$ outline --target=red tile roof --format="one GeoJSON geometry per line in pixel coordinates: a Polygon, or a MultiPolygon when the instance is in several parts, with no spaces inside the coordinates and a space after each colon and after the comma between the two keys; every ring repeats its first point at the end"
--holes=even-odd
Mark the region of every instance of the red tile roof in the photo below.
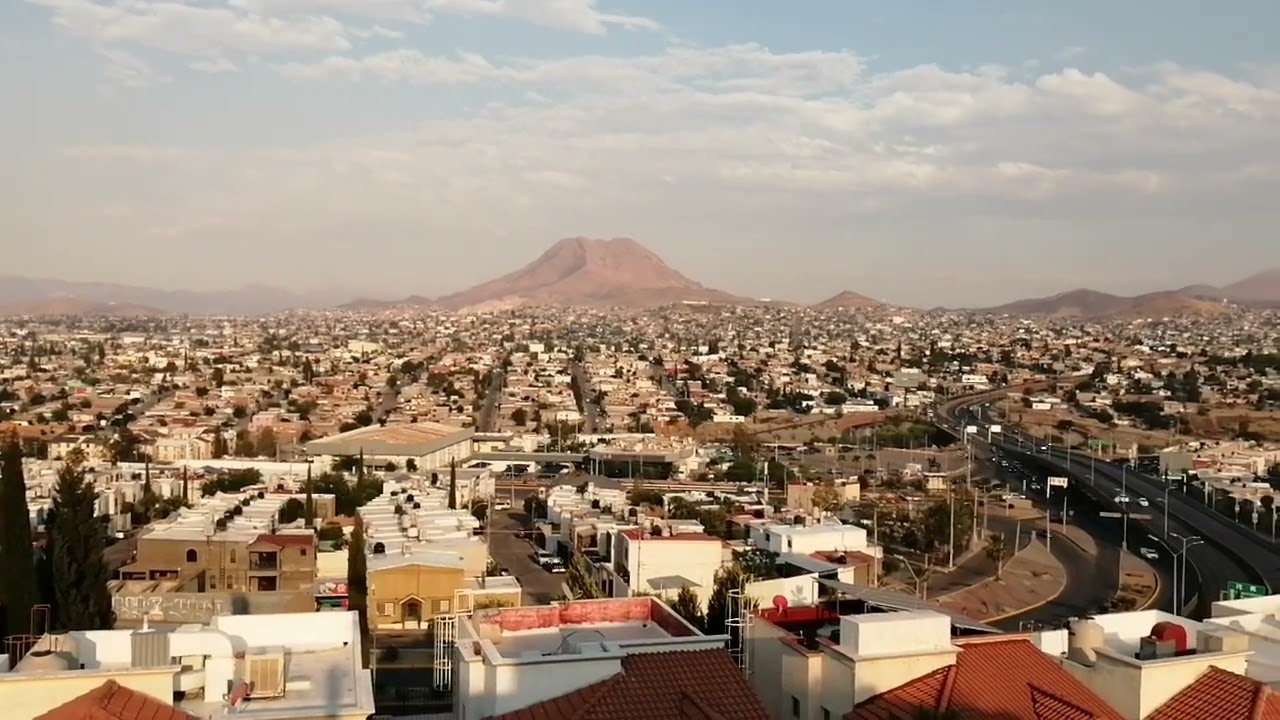
{"type": "Polygon", "coordinates": [[[34,720],[198,720],[195,716],[185,713],[147,695],[121,686],[113,680],[109,680],[97,688],[39,716],[34,720]]]}
{"type": "Polygon", "coordinates": [[[621,530],[621,534],[633,541],[705,541],[724,543],[722,538],[703,533],[690,532],[673,535],[652,536],[637,529],[621,530]]]}
{"type": "Polygon", "coordinates": [[[280,548],[291,547],[310,547],[316,544],[316,536],[313,534],[262,534],[257,536],[252,544],[265,543],[273,545],[280,548]]]}
{"type": "Polygon", "coordinates": [[[845,716],[845,720],[895,720],[908,716],[918,708],[942,711],[952,710],[965,717],[999,718],[1003,720],[1120,720],[1121,716],[1084,685],[1060,667],[1025,638],[1004,636],[990,639],[959,640],[955,643],[961,648],[955,663],[869,699],[845,716]]]}
{"type": "Polygon", "coordinates": [[[1175,695],[1148,716],[1148,720],[1280,720],[1280,694],[1270,689],[1267,685],[1243,676],[1215,667],[1210,667],[1193,682],[1175,695]]]}
{"type": "Polygon", "coordinates": [[[556,698],[496,717],[490,720],[766,720],[769,716],[753,689],[724,650],[700,650],[630,655],[622,660],[622,672],[608,679],[556,698]]]}

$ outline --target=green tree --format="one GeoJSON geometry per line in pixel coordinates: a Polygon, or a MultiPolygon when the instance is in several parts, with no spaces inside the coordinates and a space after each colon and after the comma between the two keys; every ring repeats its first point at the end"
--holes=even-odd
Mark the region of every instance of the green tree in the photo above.
{"type": "MultiPolygon", "coordinates": [[[[734,563],[722,566],[714,575],[713,588],[707,603],[706,618],[706,633],[710,635],[721,635],[728,634],[727,620],[729,616],[730,602],[729,591],[743,588],[748,580],[748,575],[740,565],[734,563]]],[[[747,601],[748,607],[742,609],[744,613],[748,611],[755,602],[747,601]]]]}
{"type": "Polygon", "coordinates": [[[312,467],[308,462],[305,490],[304,513],[306,528],[314,528],[315,508],[313,494],[312,467]]]}
{"type": "Polygon", "coordinates": [[[254,448],[258,456],[263,457],[274,458],[277,453],[277,438],[273,429],[269,427],[261,429],[254,443],[254,448]]]}
{"type": "Polygon", "coordinates": [[[566,576],[566,582],[572,599],[595,599],[603,597],[603,593],[599,585],[593,577],[582,554],[575,552],[571,556],[566,576]]]}
{"type": "Polygon", "coordinates": [[[686,586],[681,588],[676,598],[670,606],[673,611],[700,631],[705,631],[706,621],[706,616],[702,608],[700,599],[692,589],[686,586]]]}
{"type": "Polygon", "coordinates": [[[5,636],[29,633],[30,609],[36,600],[34,557],[22,462],[22,451],[16,436],[11,435],[4,440],[0,455],[0,601],[3,605],[4,623],[0,630],[5,636]]]}
{"type": "Polygon", "coordinates": [[[449,483],[448,506],[450,510],[457,510],[457,484],[456,461],[451,459],[449,468],[450,470],[449,483]]]}
{"type": "Polygon", "coordinates": [[[832,481],[825,481],[813,490],[812,505],[821,512],[833,512],[840,507],[843,501],[839,492],[832,481]]]}
{"type": "Polygon", "coordinates": [[[301,501],[296,498],[289,498],[281,507],[278,513],[278,517],[280,524],[288,524],[306,516],[306,505],[301,501]]]}
{"type": "Polygon", "coordinates": [[[528,413],[526,409],[522,407],[518,407],[511,413],[510,418],[514,424],[520,427],[524,427],[528,421],[528,413]]]}
{"type": "Polygon", "coordinates": [[[112,624],[111,600],[107,587],[108,573],[103,554],[105,549],[105,527],[96,514],[97,493],[85,476],[82,454],[73,451],[59,472],[53,506],[53,518],[49,534],[52,545],[52,566],[54,585],[54,609],[57,627],[64,630],[97,630],[110,628],[112,624]]]}
{"type": "Polygon", "coordinates": [[[362,647],[362,664],[367,667],[368,663],[368,645],[369,641],[367,561],[363,523],[361,519],[357,514],[348,547],[348,566],[347,570],[348,592],[348,610],[357,613],[361,635],[362,647]]]}
{"type": "Polygon", "coordinates": [[[999,533],[992,533],[988,539],[985,551],[987,558],[991,560],[996,566],[996,576],[1001,577],[1008,550],[1005,543],[1005,539],[1003,535],[999,533]]]}

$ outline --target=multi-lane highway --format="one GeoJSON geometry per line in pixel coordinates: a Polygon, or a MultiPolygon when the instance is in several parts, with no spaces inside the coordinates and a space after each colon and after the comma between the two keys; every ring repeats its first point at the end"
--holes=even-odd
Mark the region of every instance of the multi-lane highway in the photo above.
{"type": "MultiPolygon", "coordinates": [[[[1090,494],[1103,507],[1110,511],[1148,514],[1151,520],[1129,520],[1129,547],[1134,548],[1139,535],[1146,535],[1163,545],[1160,564],[1171,563],[1174,551],[1182,551],[1182,543],[1177,536],[1199,538],[1187,547],[1186,558],[1198,575],[1201,592],[1199,607],[1201,612],[1225,590],[1229,581],[1262,583],[1272,588],[1280,586],[1280,555],[1270,540],[1218,514],[1184,493],[1171,489],[1165,506],[1165,486],[1163,482],[1098,459],[1077,451],[1072,451],[1069,469],[1066,448],[1050,448],[1035,455],[1038,462],[1048,469],[1071,477],[1079,489],[1090,494]],[[1138,497],[1147,498],[1150,507],[1135,507],[1138,497]],[[1129,496],[1131,502],[1117,503],[1117,497],[1123,494],[1129,496]],[[1168,518],[1168,535],[1165,529],[1166,509],[1168,518]]],[[[947,429],[963,434],[965,425],[979,425],[978,438],[985,438],[988,425],[972,413],[971,408],[1005,393],[1001,391],[952,401],[939,409],[939,420],[947,429]]],[[[1037,449],[1013,441],[1001,433],[992,438],[995,446],[1011,452],[1037,449]]],[[[1195,593],[1194,585],[1184,595],[1189,602],[1195,593]]],[[[1196,575],[1187,580],[1194,584],[1196,575]]]]}

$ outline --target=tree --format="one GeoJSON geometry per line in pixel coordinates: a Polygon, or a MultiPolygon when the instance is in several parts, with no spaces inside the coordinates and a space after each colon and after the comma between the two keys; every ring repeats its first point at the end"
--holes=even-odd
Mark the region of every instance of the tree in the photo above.
{"type": "Polygon", "coordinates": [[[663,503],[663,497],[662,493],[656,490],[635,486],[628,493],[627,499],[629,504],[637,506],[644,505],[649,505],[653,507],[662,507],[663,503]]]}
{"type": "Polygon", "coordinates": [[[107,587],[108,573],[103,554],[105,549],[105,527],[96,515],[97,493],[91,484],[86,481],[82,454],[74,450],[58,474],[49,537],[52,547],[52,568],[54,584],[54,609],[57,627],[63,630],[93,630],[108,629],[113,625],[111,599],[107,587]]]}
{"type": "Polygon", "coordinates": [[[456,461],[451,459],[450,464],[448,507],[451,510],[457,510],[457,484],[456,461]]]}
{"type": "Polygon", "coordinates": [[[357,613],[360,628],[362,644],[362,665],[368,666],[368,597],[367,561],[365,549],[365,540],[362,520],[357,514],[351,536],[348,551],[347,583],[348,587],[348,610],[357,613]]]}
{"type": "Polygon", "coordinates": [[[842,503],[842,497],[832,481],[827,481],[815,488],[812,497],[812,503],[815,508],[822,512],[832,512],[839,508],[842,503]]]}
{"type": "MultiPolygon", "coordinates": [[[[710,635],[723,635],[729,632],[726,622],[729,614],[730,591],[743,588],[748,580],[747,574],[741,566],[735,563],[722,566],[714,575],[713,589],[707,603],[706,618],[706,633],[710,635]]],[[[747,612],[749,608],[743,608],[743,612],[747,612]]],[[[754,605],[754,602],[747,602],[748,605],[754,605]]]]}
{"type": "Polygon", "coordinates": [[[528,413],[526,409],[522,407],[518,407],[511,413],[510,418],[514,424],[520,427],[524,427],[528,420],[528,413]]]}
{"type": "Polygon", "coordinates": [[[1001,577],[1004,563],[1008,550],[1005,544],[1005,539],[1003,535],[999,533],[992,533],[988,539],[985,552],[987,557],[996,565],[996,576],[1001,577]]]}
{"type": "Polygon", "coordinates": [[[254,446],[257,456],[264,457],[274,458],[277,454],[277,438],[273,429],[269,427],[262,429],[258,434],[254,446]]]}
{"type": "Polygon", "coordinates": [[[241,429],[236,432],[233,454],[238,457],[252,457],[256,455],[256,449],[253,440],[246,429],[241,429]]]}
{"type": "Polygon", "coordinates": [[[572,599],[595,599],[603,597],[603,593],[599,585],[593,577],[582,554],[575,552],[570,559],[569,567],[567,568],[566,581],[572,599]]]}
{"type": "Polygon", "coordinates": [[[278,514],[278,519],[281,524],[288,524],[306,516],[306,504],[296,498],[289,498],[282,506],[278,514]]]}
{"type": "Polygon", "coordinates": [[[314,528],[315,511],[311,465],[312,464],[308,463],[305,490],[304,513],[306,528],[314,528]]]}
{"type": "Polygon", "coordinates": [[[215,430],[212,441],[211,454],[212,458],[219,459],[225,456],[228,452],[227,441],[221,430],[215,430]]]}
{"type": "Polygon", "coordinates": [[[3,605],[4,624],[0,629],[7,636],[29,633],[30,609],[36,599],[34,557],[22,462],[22,451],[16,435],[9,435],[0,451],[0,601],[3,605]]]}
{"type": "Polygon", "coordinates": [[[696,593],[689,587],[685,586],[681,588],[675,600],[670,606],[673,611],[702,632],[705,628],[706,622],[706,616],[702,609],[701,602],[696,593]]]}

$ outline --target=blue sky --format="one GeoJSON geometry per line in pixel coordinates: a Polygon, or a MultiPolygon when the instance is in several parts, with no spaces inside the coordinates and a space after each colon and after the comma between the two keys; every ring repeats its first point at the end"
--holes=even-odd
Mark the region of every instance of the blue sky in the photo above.
{"type": "Polygon", "coordinates": [[[336,285],[383,295],[446,293],[517,267],[562,236],[632,236],[699,281],[739,293],[810,301],[846,288],[911,305],[977,305],[1084,286],[1128,294],[1198,282],[1226,282],[1280,262],[1274,195],[1280,184],[1280,49],[1266,31],[1280,25],[1280,3],[1242,0],[1212,15],[1188,0],[1059,3],[796,0],[791,2],[551,0],[28,0],[0,4],[0,88],[11,111],[0,116],[0,149],[12,160],[0,174],[0,233],[15,239],[6,263],[22,274],[210,288],[260,282],[304,289],[336,285]]]}

